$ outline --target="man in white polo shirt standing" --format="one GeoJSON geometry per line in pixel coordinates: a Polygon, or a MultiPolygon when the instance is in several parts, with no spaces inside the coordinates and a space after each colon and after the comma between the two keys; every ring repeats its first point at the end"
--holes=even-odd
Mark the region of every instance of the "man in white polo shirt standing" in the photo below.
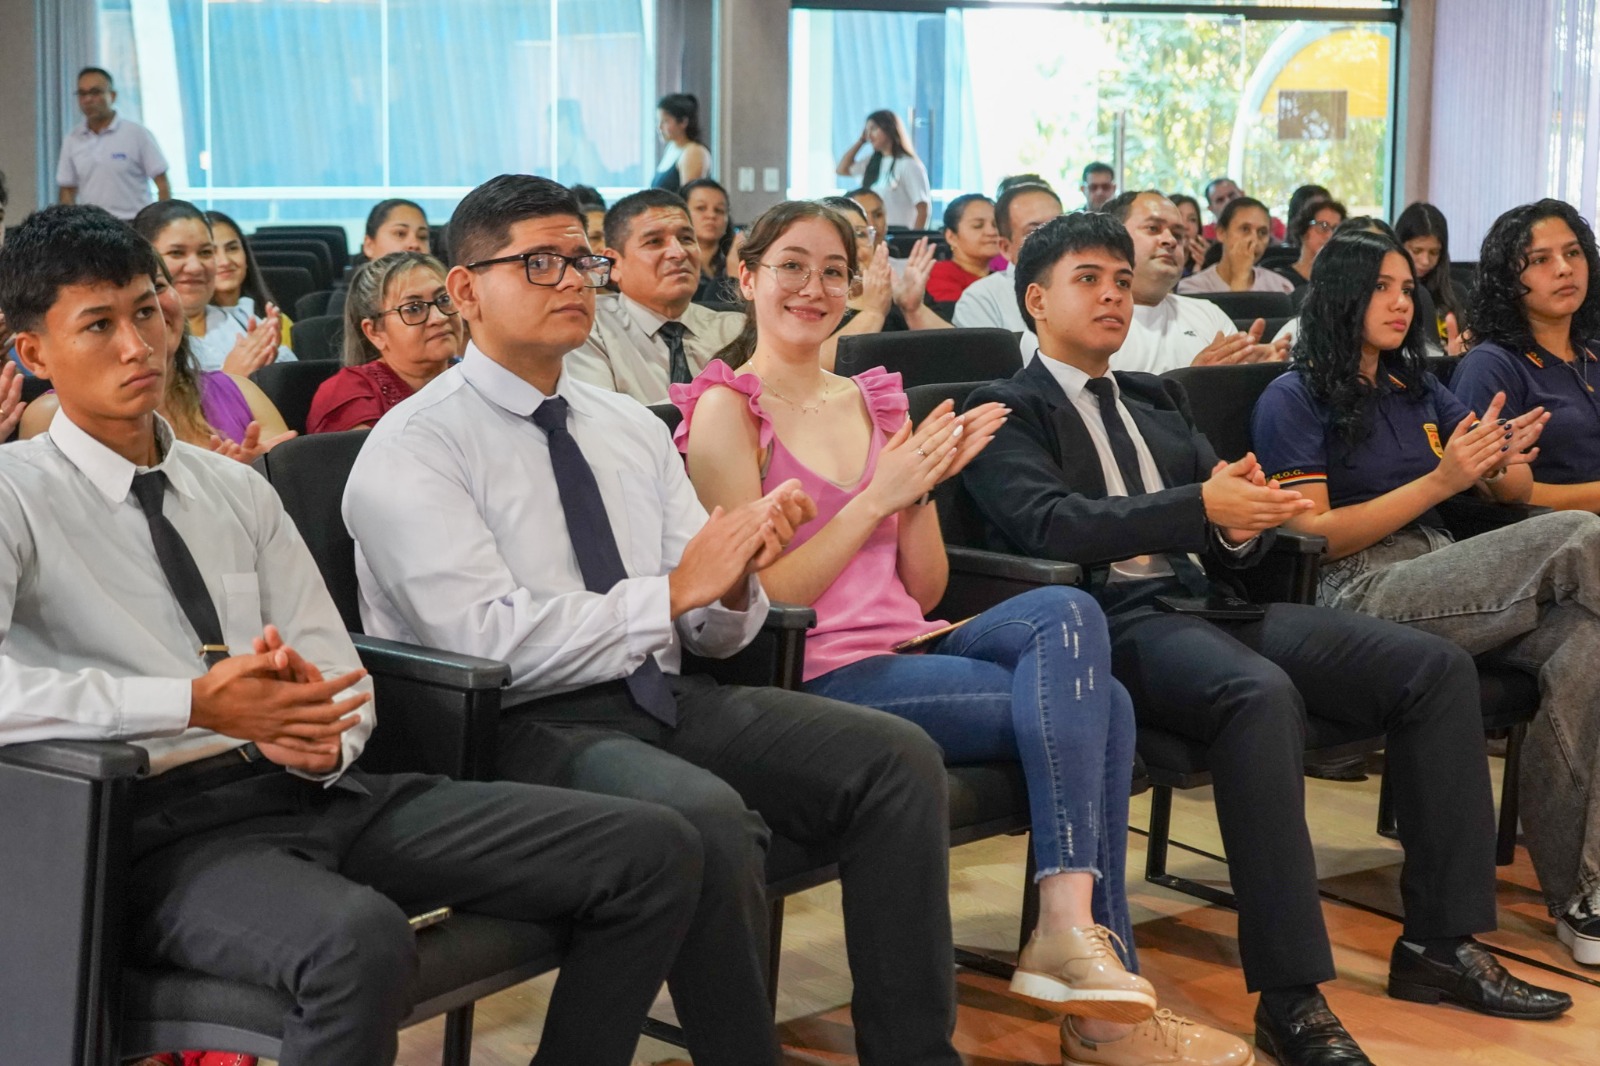
{"type": "Polygon", "coordinates": [[[99,67],[86,67],[78,74],[76,97],[86,121],[69,132],[62,149],[57,174],[61,202],[95,204],[121,220],[131,220],[151,199],[149,187],[153,181],[158,199],[171,199],[167,161],[150,132],[141,125],[118,116],[113,106],[116,98],[111,75],[99,67]]]}

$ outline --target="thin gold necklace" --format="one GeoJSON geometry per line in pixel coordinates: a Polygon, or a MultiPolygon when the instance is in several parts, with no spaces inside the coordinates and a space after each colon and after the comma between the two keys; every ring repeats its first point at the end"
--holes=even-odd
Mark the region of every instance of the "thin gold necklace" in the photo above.
{"type": "MultiPolygon", "coordinates": [[[[822,395],[820,400],[809,404],[793,400],[774,387],[770,380],[762,378],[763,387],[766,392],[804,414],[816,413],[829,402],[832,396],[825,391],[822,395]]],[[[824,390],[828,387],[827,378],[823,379],[824,390]]]]}

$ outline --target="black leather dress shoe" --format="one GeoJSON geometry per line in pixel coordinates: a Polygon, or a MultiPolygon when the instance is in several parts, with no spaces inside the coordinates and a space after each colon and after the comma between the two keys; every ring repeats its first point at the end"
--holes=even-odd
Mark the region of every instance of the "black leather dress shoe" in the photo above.
{"type": "Polygon", "coordinates": [[[1392,952],[1388,991],[1391,997],[1414,1002],[1434,1004],[1444,1001],[1500,1018],[1536,1020],[1556,1018],[1573,1006],[1570,995],[1535,986],[1513,976],[1483,944],[1469,939],[1457,948],[1454,966],[1439,963],[1397,941],[1392,952]]]}
{"type": "Polygon", "coordinates": [[[1257,1050],[1273,1056],[1281,1066],[1375,1066],[1333,1014],[1321,993],[1311,993],[1276,1011],[1269,1010],[1265,997],[1259,1002],[1255,1017],[1256,1026],[1255,1039],[1257,1050]]]}

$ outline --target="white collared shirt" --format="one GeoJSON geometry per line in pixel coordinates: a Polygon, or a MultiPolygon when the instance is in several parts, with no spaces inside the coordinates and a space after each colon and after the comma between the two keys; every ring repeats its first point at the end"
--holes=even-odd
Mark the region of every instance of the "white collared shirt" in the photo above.
{"type": "Polygon", "coordinates": [[[952,325],[958,328],[1000,328],[1021,333],[1020,348],[1026,363],[1038,350],[1037,339],[1022,317],[1015,291],[1015,263],[1008,262],[1004,272],[995,272],[969,285],[957,301],[952,317],[952,325]]]}
{"type": "Polygon", "coordinates": [[[1135,305],[1127,339],[1111,360],[1112,369],[1120,371],[1159,374],[1172,369],[1191,365],[1195,357],[1216,338],[1218,331],[1228,337],[1237,331],[1233,321],[1212,301],[1170,293],[1155,306],[1135,305]]]}
{"type": "MultiPolygon", "coordinates": [[[[200,336],[190,335],[190,348],[202,370],[211,371],[221,370],[235,343],[248,332],[248,324],[255,314],[252,300],[242,296],[239,305],[225,308],[209,304],[205,310],[206,335],[200,336]]],[[[296,357],[290,348],[279,344],[277,361],[295,361],[296,357]]]]}
{"type": "Polygon", "coordinates": [[[57,185],[77,189],[76,202],[100,206],[119,219],[131,220],[141,208],[152,202],[150,181],[166,173],[169,166],[151,133],[139,124],[115,115],[108,126],[97,133],[89,129],[86,120],[73,128],[64,140],[58,163],[57,185]]]}
{"type": "MultiPolygon", "coordinates": [[[[566,372],[575,379],[609,391],[625,394],[645,404],[665,403],[669,398],[670,358],[667,344],[659,329],[669,320],[623,294],[598,294],[595,318],[589,339],[566,357],[566,372]]],[[[715,311],[692,302],[678,320],[685,326],[683,344],[691,375],[697,375],[717,354],[740,334],[746,317],[738,313],[715,311]]]]}
{"type": "Polygon", "coordinates": [[[366,632],[508,662],[513,675],[508,701],[524,700],[627,677],[652,653],[669,674],[679,670],[680,645],[712,658],[730,655],[754,639],[765,618],[769,601],[752,578],[748,611],[735,612],[714,603],[671,620],[668,576],[707,519],[663,421],[633,400],[586,385],[563,370],[555,391],[570,404],[568,426],[595,476],[627,575],[605,594],[587,591],[569,537],[544,433],[530,419],[544,395],[470,343],[462,361],[392,410],[374,427],[355,464],[343,499],[343,514],[354,540],[366,632]]]}
{"type": "MultiPolygon", "coordinates": [[[[0,744],[50,739],[129,741],[147,749],[153,773],[241,746],[243,741],[189,726],[191,681],[207,672],[197,635],[176,599],[156,556],[147,519],[131,492],[133,476],[143,470],[100,443],[58,410],[47,434],[0,448],[0,744]]],[[[271,486],[247,466],[181,442],[159,417],[155,426],[165,459],[154,467],[169,477],[162,510],[182,537],[206,582],[232,654],[248,654],[267,624],[277,625],[288,643],[329,677],[358,668],[360,661],[306,546],[271,486]]],[[[343,734],[343,766],[348,767],[360,753],[374,721],[370,703],[361,710],[361,724],[343,734]]],[[[370,692],[371,682],[363,679],[354,689],[370,692]]]]}

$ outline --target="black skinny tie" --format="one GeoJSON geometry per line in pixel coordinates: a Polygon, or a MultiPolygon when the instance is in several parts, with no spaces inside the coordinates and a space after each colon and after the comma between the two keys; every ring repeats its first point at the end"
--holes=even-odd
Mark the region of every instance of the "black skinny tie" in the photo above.
{"type": "Polygon", "coordinates": [[[199,653],[210,667],[229,656],[218,614],[195,560],[179,532],[163,512],[163,497],[168,478],[161,470],[134,475],[132,490],[146,516],[159,563],[178,602],[202,643],[199,653]]]}
{"type": "Polygon", "coordinates": [[[1107,376],[1089,379],[1086,386],[1097,399],[1103,424],[1118,468],[1123,479],[1127,495],[1134,496],[1145,494],[1146,489],[1140,468],[1137,451],[1131,436],[1117,409],[1114,382],[1107,376]]]}
{"type": "MultiPolygon", "coordinates": [[[[566,426],[569,409],[566,399],[555,395],[542,401],[532,414],[532,420],[546,435],[554,474],[570,540],[587,590],[604,594],[627,576],[595,477],[580,448],[566,426]]],[[[639,668],[625,679],[628,691],[640,709],[668,726],[676,726],[677,703],[654,656],[648,654],[639,668]]]]}
{"type": "Polygon", "coordinates": [[[669,355],[669,379],[671,383],[690,383],[693,379],[682,340],[687,329],[681,321],[668,321],[659,326],[658,333],[666,342],[669,355]]]}

